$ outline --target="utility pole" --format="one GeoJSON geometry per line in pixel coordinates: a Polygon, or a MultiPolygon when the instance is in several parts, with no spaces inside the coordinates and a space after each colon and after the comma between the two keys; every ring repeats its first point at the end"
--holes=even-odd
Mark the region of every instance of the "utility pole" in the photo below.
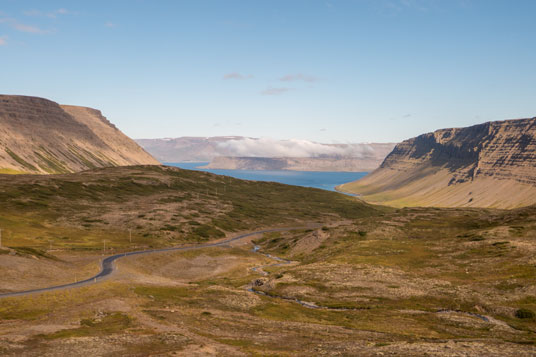
{"type": "Polygon", "coordinates": [[[132,242],[132,238],[131,229],[129,229],[129,238],[131,244],[132,242]]]}

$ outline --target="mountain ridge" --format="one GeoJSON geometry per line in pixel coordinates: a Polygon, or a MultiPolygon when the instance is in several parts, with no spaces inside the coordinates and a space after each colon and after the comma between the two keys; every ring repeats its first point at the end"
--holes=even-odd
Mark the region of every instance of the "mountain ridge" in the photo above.
{"type": "Polygon", "coordinates": [[[464,206],[510,208],[533,204],[536,200],[536,118],[527,118],[488,122],[464,128],[442,129],[406,140],[396,146],[383,162],[380,167],[368,176],[356,182],[341,185],[338,189],[362,195],[365,200],[397,206],[464,206]]]}
{"type": "Polygon", "coordinates": [[[297,157],[228,157],[224,156],[216,157],[207,165],[201,167],[203,168],[212,169],[243,170],[278,170],[301,171],[310,171],[351,172],[366,172],[371,171],[377,168],[382,159],[381,154],[376,156],[362,158],[342,157],[307,157],[303,158],[297,157]]]}
{"type": "Polygon", "coordinates": [[[156,139],[136,139],[137,142],[158,159],[163,162],[210,162],[204,168],[217,169],[272,170],[318,171],[371,171],[379,166],[381,162],[394,147],[395,143],[364,143],[342,144],[326,144],[303,140],[276,140],[264,138],[254,138],[238,136],[218,136],[216,137],[187,137],[156,139]]]}
{"type": "Polygon", "coordinates": [[[125,135],[98,110],[93,108],[69,105],[62,105],[44,98],[13,95],[0,95],[0,170],[4,173],[28,173],[51,174],[75,172],[100,167],[146,164],[160,165],[159,162],[125,135]]]}

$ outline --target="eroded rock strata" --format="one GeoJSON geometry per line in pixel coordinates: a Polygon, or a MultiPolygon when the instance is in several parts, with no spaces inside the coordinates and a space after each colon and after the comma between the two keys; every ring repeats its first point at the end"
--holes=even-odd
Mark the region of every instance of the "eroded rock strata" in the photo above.
{"type": "Polygon", "coordinates": [[[401,206],[471,206],[509,208],[536,203],[536,118],[490,122],[465,128],[443,129],[407,140],[397,145],[376,171],[361,180],[341,186],[340,189],[360,194],[367,200],[401,206]]]}
{"type": "Polygon", "coordinates": [[[39,173],[46,174],[75,172],[93,168],[142,164],[158,164],[160,163],[113,125],[98,110],[77,106],[61,105],[49,100],[35,97],[0,95],[0,169],[5,173],[39,173]]]}

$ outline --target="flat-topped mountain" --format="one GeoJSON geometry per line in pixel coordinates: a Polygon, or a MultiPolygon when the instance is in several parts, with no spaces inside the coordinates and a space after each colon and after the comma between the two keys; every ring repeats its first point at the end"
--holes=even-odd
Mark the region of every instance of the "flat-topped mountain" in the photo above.
{"type": "Polygon", "coordinates": [[[160,163],[113,125],[97,110],[80,106],[61,105],[46,99],[34,97],[22,96],[0,95],[0,173],[62,173],[75,172],[93,168],[145,164],[157,165],[160,163]]]}
{"type": "Polygon", "coordinates": [[[216,157],[207,165],[203,168],[216,169],[260,170],[281,170],[304,171],[320,171],[343,172],[368,172],[374,170],[379,166],[383,159],[390,151],[394,145],[388,144],[370,144],[377,145],[371,153],[360,158],[350,157],[230,157],[224,156],[216,157]]]}
{"type": "Polygon", "coordinates": [[[536,203],[536,118],[490,122],[465,128],[443,129],[407,140],[397,145],[375,172],[358,181],[340,186],[339,189],[362,195],[365,200],[399,206],[467,206],[509,208],[527,205],[536,203]]]}
{"type": "Polygon", "coordinates": [[[216,137],[187,137],[156,139],[137,139],[136,141],[150,153],[162,162],[211,161],[205,168],[216,169],[271,170],[324,171],[371,171],[377,168],[386,156],[394,147],[395,143],[364,143],[328,144],[296,139],[286,140],[278,140],[266,138],[253,138],[237,136],[220,136],[216,137]]]}

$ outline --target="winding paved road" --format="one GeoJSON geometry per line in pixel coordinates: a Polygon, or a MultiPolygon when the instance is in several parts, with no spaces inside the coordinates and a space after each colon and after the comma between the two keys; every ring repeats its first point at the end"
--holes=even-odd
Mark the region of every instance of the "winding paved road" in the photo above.
{"type": "Polygon", "coordinates": [[[101,271],[96,275],[87,279],[73,283],[66,284],[43,288],[0,294],[0,298],[13,297],[32,294],[72,288],[90,285],[98,282],[111,275],[115,270],[115,261],[123,257],[146,254],[173,251],[182,251],[221,246],[252,236],[265,233],[287,231],[301,229],[315,228],[316,226],[289,227],[287,228],[278,228],[262,230],[244,234],[225,240],[217,242],[184,247],[175,247],[149,250],[135,251],[113,255],[103,259],[101,265],[101,271]]]}

